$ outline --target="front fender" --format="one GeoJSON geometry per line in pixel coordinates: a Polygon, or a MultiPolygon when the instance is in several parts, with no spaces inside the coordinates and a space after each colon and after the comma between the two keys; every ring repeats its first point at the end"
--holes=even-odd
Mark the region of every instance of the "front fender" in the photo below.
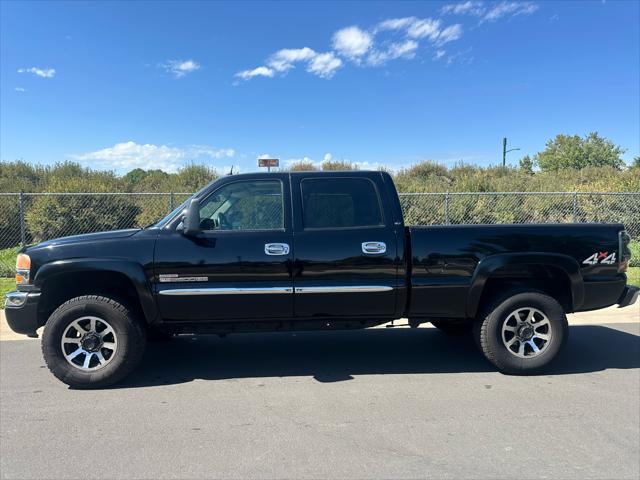
{"type": "Polygon", "coordinates": [[[471,284],[467,299],[466,310],[468,317],[475,317],[485,285],[492,273],[498,269],[509,266],[522,265],[550,266],[561,269],[569,279],[573,308],[577,309],[584,301],[584,286],[579,265],[575,259],[567,255],[541,252],[529,252],[527,253],[511,253],[492,255],[484,258],[477,265],[471,280],[471,284]]]}
{"type": "Polygon", "coordinates": [[[157,315],[157,308],[150,283],[149,285],[143,266],[138,263],[130,261],[115,259],[91,258],[82,258],[80,259],[73,259],[59,260],[44,264],[37,271],[34,280],[35,287],[41,290],[46,281],[56,276],[65,274],[83,272],[111,272],[123,274],[131,281],[134,286],[147,322],[153,322],[157,315]]]}

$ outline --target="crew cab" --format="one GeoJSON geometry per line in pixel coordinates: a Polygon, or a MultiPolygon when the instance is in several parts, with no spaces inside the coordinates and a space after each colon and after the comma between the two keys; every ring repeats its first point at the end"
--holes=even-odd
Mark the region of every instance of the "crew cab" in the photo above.
{"type": "Polygon", "coordinates": [[[261,173],[226,176],[215,180],[152,227],[82,235],[51,240],[23,248],[17,258],[17,290],[6,297],[6,317],[12,330],[31,336],[43,325],[42,349],[46,363],[56,377],[74,388],[100,388],[123,379],[140,361],[147,339],[178,334],[341,329],[366,328],[406,317],[411,328],[429,322],[449,334],[473,333],[484,356],[502,372],[513,374],[537,373],[554,359],[569,335],[565,313],[634,304],[639,288],[626,285],[625,271],[630,260],[629,239],[622,224],[592,224],[405,226],[399,198],[391,178],[386,172],[335,172],[261,173]]]}

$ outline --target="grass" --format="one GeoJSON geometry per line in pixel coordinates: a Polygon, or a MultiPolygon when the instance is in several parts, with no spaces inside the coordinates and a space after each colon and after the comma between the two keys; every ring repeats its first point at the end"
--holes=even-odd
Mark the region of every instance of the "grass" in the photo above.
{"type": "Polygon", "coordinates": [[[631,265],[633,266],[640,267],[640,242],[636,240],[632,240],[629,245],[629,247],[632,253],[631,260],[631,265]]]}
{"type": "Polygon", "coordinates": [[[4,309],[4,298],[7,293],[16,289],[14,274],[15,274],[15,269],[16,257],[19,247],[14,247],[0,250],[0,309],[4,309]]]}
{"type": "Polygon", "coordinates": [[[640,288],[640,267],[630,267],[627,272],[627,283],[631,285],[639,286],[640,288]]]}
{"type": "Polygon", "coordinates": [[[15,290],[16,287],[14,278],[0,278],[0,309],[4,309],[4,299],[5,295],[11,291],[15,290]]]}
{"type": "Polygon", "coordinates": [[[5,278],[11,277],[15,274],[15,270],[16,258],[19,247],[14,247],[0,250],[0,278],[7,277],[5,278]]]}

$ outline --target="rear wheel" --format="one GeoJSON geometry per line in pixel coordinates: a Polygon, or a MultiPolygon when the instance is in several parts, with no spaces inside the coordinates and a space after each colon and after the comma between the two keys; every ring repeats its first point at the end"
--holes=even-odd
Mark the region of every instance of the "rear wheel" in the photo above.
{"type": "Polygon", "coordinates": [[[42,339],[42,349],[45,362],[52,373],[61,381],[74,388],[102,388],[121,380],[137,366],[143,355],[146,341],[144,330],[131,311],[122,304],[112,299],[99,296],[81,296],[68,301],[56,309],[47,322],[42,339]]]}
{"type": "Polygon", "coordinates": [[[539,292],[524,292],[500,299],[493,303],[476,322],[474,329],[477,344],[488,360],[504,373],[517,374],[529,374],[538,373],[552,361],[565,343],[568,335],[568,323],[562,306],[553,298],[539,292]]]}

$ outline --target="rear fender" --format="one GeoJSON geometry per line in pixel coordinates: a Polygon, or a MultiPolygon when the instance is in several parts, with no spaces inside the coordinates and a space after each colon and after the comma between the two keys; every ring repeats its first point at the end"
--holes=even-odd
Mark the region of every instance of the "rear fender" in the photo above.
{"type": "Polygon", "coordinates": [[[572,306],[575,311],[584,301],[584,287],[579,265],[576,260],[569,256],[560,254],[528,252],[530,253],[514,253],[491,255],[481,260],[475,270],[471,282],[466,307],[467,316],[473,318],[477,313],[483,291],[488,280],[493,272],[504,267],[520,265],[550,266],[562,270],[569,278],[572,306]]]}

